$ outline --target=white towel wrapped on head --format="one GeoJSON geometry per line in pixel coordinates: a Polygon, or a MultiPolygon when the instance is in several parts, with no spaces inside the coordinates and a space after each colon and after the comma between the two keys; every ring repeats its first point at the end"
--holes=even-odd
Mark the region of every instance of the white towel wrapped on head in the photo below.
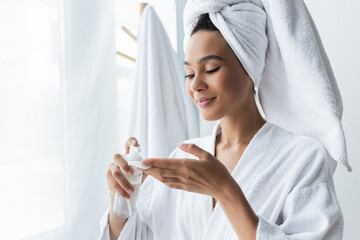
{"type": "Polygon", "coordinates": [[[308,10],[302,0],[188,0],[184,10],[184,27],[185,33],[184,44],[185,48],[198,19],[203,13],[208,13],[211,20],[228,43],[251,78],[258,92],[261,106],[266,116],[266,120],[291,132],[312,137],[319,141],[329,153],[329,165],[334,173],[337,161],[341,163],[351,172],[351,168],[348,162],[345,137],[341,121],[343,109],[341,96],[333,72],[314,23],[308,10]]]}

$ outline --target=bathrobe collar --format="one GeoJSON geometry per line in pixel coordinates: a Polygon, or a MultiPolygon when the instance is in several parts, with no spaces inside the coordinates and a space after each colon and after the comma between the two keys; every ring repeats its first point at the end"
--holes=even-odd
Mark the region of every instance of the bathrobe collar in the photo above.
{"type": "MultiPolygon", "coordinates": [[[[271,133],[271,129],[275,127],[271,122],[266,122],[257,132],[253,137],[244,151],[236,166],[231,174],[234,179],[239,185],[244,193],[245,195],[248,188],[253,180],[256,179],[257,174],[261,168],[262,164],[261,157],[254,157],[258,153],[262,155],[266,154],[263,147],[266,143],[265,142],[270,139],[264,136],[271,133]],[[249,172],[247,169],[257,169],[254,173],[254,171],[249,172]],[[254,168],[253,165],[258,165],[258,167],[254,168]]],[[[197,194],[194,200],[194,206],[197,206],[198,211],[200,210],[205,218],[203,221],[207,221],[207,226],[203,240],[204,239],[211,239],[212,230],[211,229],[219,227],[220,218],[226,220],[226,216],[217,202],[214,209],[213,207],[212,196],[197,194]]],[[[214,155],[216,138],[221,132],[221,127],[220,120],[218,120],[214,127],[209,141],[205,150],[214,155]]]]}
{"type": "MultiPolygon", "coordinates": [[[[268,133],[270,128],[274,127],[274,125],[269,122],[266,121],[263,126],[259,129],[250,141],[248,145],[245,149],[232,174],[234,178],[234,175],[235,177],[238,170],[240,164],[241,166],[242,164],[242,160],[246,158],[247,152],[252,151],[253,146],[251,145],[259,145],[262,139],[265,139],[261,136],[263,136],[268,133]]],[[[206,149],[206,150],[213,155],[215,154],[215,149],[216,137],[222,132],[220,120],[218,120],[215,125],[212,131],[211,137],[210,138],[210,142],[206,145],[210,148],[206,149]]]]}

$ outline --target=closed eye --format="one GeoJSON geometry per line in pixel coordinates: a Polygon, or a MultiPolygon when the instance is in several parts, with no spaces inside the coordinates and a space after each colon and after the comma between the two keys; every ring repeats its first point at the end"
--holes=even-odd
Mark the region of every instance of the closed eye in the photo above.
{"type": "MultiPolygon", "coordinates": [[[[208,74],[210,74],[216,72],[220,69],[220,66],[216,68],[205,72],[208,74]]],[[[196,75],[194,74],[188,74],[190,75],[186,75],[185,78],[186,79],[191,79],[196,75]]]]}
{"type": "Polygon", "coordinates": [[[191,79],[196,75],[194,74],[188,74],[190,75],[186,75],[185,78],[186,79],[191,79]]]}
{"type": "Polygon", "coordinates": [[[207,73],[213,73],[219,70],[220,68],[220,66],[216,68],[208,71],[205,72],[207,73]]]}

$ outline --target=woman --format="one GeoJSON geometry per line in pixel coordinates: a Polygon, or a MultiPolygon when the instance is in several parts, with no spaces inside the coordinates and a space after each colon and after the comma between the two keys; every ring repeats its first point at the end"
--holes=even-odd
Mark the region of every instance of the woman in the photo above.
{"type": "MultiPolygon", "coordinates": [[[[320,142],[314,138],[290,132],[270,122],[263,119],[257,108],[254,96],[256,74],[249,74],[249,67],[245,68],[234,48],[214,24],[208,13],[201,14],[192,30],[186,46],[184,68],[186,72],[186,90],[198,108],[202,117],[207,120],[218,120],[211,136],[187,140],[170,154],[168,159],[146,159],[141,163],[152,167],[145,171],[136,214],[128,219],[119,218],[109,209],[102,219],[104,228],[100,239],[289,239],[342,239],[343,219],[340,207],[336,198],[328,152],[320,142]]],[[[118,153],[106,174],[111,194],[112,207],[115,191],[127,199],[133,188],[121,173],[117,167],[131,175],[134,171],[118,153]]],[[[137,146],[137,139],[131,138],[126,143],[127,154],[131,144],[137,146]]]]}

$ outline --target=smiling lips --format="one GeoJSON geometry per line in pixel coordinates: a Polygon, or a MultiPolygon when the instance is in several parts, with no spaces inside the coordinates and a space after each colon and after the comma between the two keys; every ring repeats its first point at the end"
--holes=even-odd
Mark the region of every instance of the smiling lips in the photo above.
{"type": "Polygon", "coordinates": [[[204,97],[202,98],[196,98],[196,100],[200,106],[201,108],[202,106],[202,108],[207,106],[208,105],[212,102],[213,102],[213,101],[216,97],[209,98],[204,97]]]}

